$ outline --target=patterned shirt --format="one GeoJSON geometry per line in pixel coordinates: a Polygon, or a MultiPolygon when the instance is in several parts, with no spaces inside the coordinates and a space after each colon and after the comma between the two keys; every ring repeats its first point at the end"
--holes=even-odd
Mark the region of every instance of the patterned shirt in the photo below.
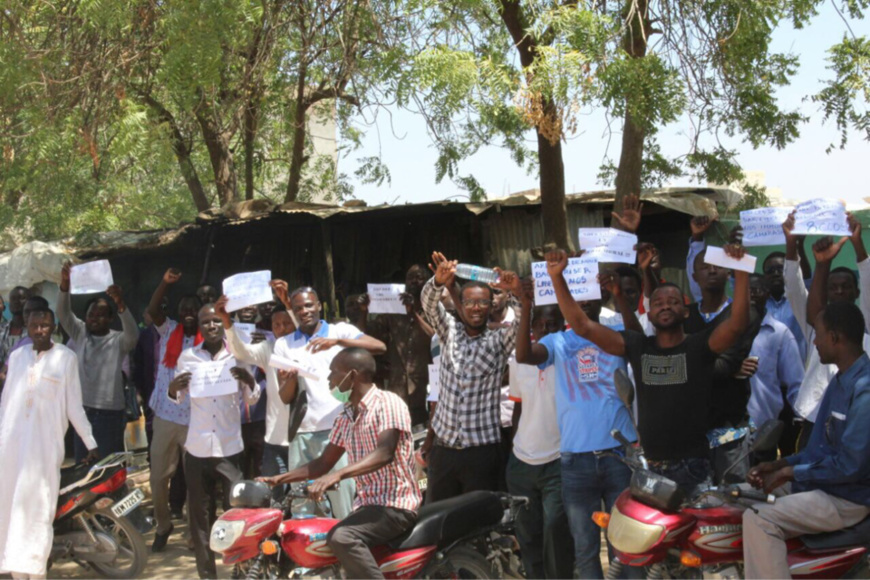
{"type": "Polygon", "coordinates": [[[432,423],[436,437],[446,446],[460,448],[496,443],[500,441],[500,393],[505,369],[515,345],[520,316],[518,302],[512,296],[510,305],[517,315],[509,327],[493,330],[486,328],[477,336],[469,336],[463,323],[452,318],[440,303],[441,288],[435,286],[434,277],[425,284],[421,297],[426,318],[434,327],[441,343],[440,378],[439,400],[432,423]]]}
{"type": "MultiPolygon", "coordinates": [[[[177,326],[177,322],[167,318],[162,325],[154,327],[159,336],[159,347],[156,354],[157,370],[154,388],[148,404],[156,416],[164,420],[183,425],[189,425],[190,419],[190,402],[188,397],[179,403],[172,402],[168,396],[168,388],[175,375],[176,368],[169,368],[164,365],[163,361],[170,336],[177,326]]],[[[183,343],[183,350],[194,346],[195,336],[184,336],[183,343]]]]}
{"type": "Polygon", "coordinates": [[[416,511],[421,501],[421,495],[414,476],[413,445],[410,414],[407,405],[396,394],[381,390],[373,385],[359,403],[355,419],[352,404],[347,403],[336,419],[330,435],[330,442],[346,450],[349,464],[357,463],[377,449],[378,436],[384,431],[398,429],[401,433],[393,461],[377,470],[354,478],[357,486],[357,495],[353,506],[355,510],[365,506],[379,506],[416,511]]]}

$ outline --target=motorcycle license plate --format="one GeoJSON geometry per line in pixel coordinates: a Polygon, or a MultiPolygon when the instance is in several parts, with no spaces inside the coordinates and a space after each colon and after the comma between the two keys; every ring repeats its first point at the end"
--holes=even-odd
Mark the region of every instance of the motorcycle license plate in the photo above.
{"type": "Polygon", "coordinates": [[[117,517],[122,517],[126,515],[139,505],[144,499],[144,494],[141,489],[137,488],[121,500],[114,504],[111,508],[112,513],[117,517]]]}

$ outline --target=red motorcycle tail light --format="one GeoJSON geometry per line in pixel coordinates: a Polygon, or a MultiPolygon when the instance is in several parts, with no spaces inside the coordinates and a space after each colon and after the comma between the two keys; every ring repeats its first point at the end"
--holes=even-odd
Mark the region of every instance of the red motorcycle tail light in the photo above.
{"type": "Polygon", "coordinates": [[[114,492],[125,484],[126,480],[126,469],[121,469],[107,480],[91,489],[92,492],[96,494],[104,494],[114,492]]]}

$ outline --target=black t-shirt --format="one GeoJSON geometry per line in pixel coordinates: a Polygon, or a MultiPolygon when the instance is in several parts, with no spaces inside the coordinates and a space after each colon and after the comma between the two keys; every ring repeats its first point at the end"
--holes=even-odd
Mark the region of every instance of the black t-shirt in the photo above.
{"type": "Polygon", "coordinates": [[[641,443],[648,458],[654,460],[674,460],[699,457],[706,458],[710,454],[706,434],[708,429],[712,395],[712,372],[717,355],[711,351],[708,345],[710,330],[690,335],[678,346],[666,349],[656,346],[656,336],[648,337],[636,331],[622,331],[625,342],[626,356],[633,369],[637,394],[638,426],[641,443]]]}

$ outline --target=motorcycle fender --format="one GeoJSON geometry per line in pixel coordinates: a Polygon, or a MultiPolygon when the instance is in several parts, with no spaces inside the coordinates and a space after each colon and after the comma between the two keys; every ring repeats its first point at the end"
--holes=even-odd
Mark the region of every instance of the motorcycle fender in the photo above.
{"type": "MultiPolygon", "coordinates": [[[[146,517],[142,508],[143,504],[142,503],[124,516],[142,535],[146,534],[154,527],[154,523],[150,518],[146,517]]],[[[117,502],[125,497],[130,493],[130,489],[126,486],[109,494],[108,497],[112,498],[113,502],[117,502]]]]}

